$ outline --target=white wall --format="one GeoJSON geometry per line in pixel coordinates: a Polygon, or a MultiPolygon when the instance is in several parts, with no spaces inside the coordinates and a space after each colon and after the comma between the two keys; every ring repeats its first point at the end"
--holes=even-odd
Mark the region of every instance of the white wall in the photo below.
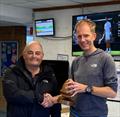
{"type": "MultiPolygon", "coordinates": [[[[60,10],[51,11],[37,12],[35,14],[35,19],[48,18],[53,18],[55,19],[56,31],[56,36],[63,37],[71,36],[72,34],[72,16],[74,15],[78,15],[82,14],[82,9],[78,8],[74,9],[60,10]]],[[[53,59],[53,60],[57,59],[57,54],[65,54],[69,55],[69,62],[71,63],[73,59],[72,54],[71,56],[72,44],[72,37],[67,39],[62,38],[60,39],[48,39],[36,37],[34,37],[35,39],[40,40],[43,46],[45,55],[44,59],[53,59]]],[[[111,11],[120,10],[120,6],[119,4],[117,5],[112,5],[106,6],[94,7],[84,8],[84,14],[95,13],[100,12],[111,11]]],[[[120,117],[120,102],[108,102],[109,108],[109,117],[120,117]]]]}
{"type": "Polygon", "coordinates": [[[32,23],[32,10],[27,8],[15,7],[13,6],[0,4],[0,20],[5,21],[18,23],[27,24],[32,23]]]}
{"type": "Polygon", "coordinates": [[[109,101],[107,102],[108,106],[109,117],[120,117],[120,102],[115,102],[109,101]]]}

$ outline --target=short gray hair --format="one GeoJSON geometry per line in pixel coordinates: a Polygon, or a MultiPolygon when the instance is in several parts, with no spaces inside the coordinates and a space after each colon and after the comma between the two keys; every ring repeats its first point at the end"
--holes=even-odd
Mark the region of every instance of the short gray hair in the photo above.
{"type": "Polygon", "coordinates": [[[40,42],[36,40],[29,42],[25,47],[22,54],[23,54],[28,50],[29,46],[33,44],[33,43],[38,44],[41,48],[43,52],[43,48],[40,42]]]}

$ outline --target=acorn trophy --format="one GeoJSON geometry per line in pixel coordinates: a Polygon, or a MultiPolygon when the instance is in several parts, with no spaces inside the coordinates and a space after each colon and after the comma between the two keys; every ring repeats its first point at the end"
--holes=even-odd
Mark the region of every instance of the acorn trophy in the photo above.
{"type": "Polygon", "coordinates": [[[61,90],[60,91],[61,96],[58,98],[58,102],[62,104],[69,105],[70,106],[74,104],[74,102],[71,96],[72,94],[73,93],[68,93],[69,90],[65,88],[69,85],[67,84],[71,85],[69,83],[70,79],[66,81],[65,82],[63,85],[61,90]]]}

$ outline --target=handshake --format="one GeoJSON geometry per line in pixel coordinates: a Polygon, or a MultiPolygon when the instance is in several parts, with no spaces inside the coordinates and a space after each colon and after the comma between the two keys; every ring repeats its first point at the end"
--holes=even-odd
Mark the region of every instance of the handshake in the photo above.
{"type": "Polygon", "coordinates": [[[49,107],[50,107],[56,103],[62,103],[60,104],[71,105],[69,106],[73,105],[74,102],[72,98],[76,93],[75,90],[75,86],[77,85],[74,85],[78,82],[75,82],[71,79],[67,79],[69,80],[66,80],[62,87],[60,91],[60,95],[56,96],[52,96],[52,95],[48,93],[44,93],[44,98],[42,103],[41,104],[42,106],[46,108],[49,107]]]}
{"type": "Polygon", "coordinates": [[[86,91],[88,92],[92,91],[92,87],[89,87],[88,89],[88,85],[87,85],[73,81],[72,79],[67,79],[69,80],[66,80],[62,87],[60,91],[60,95],[56,96],[53,96],[53,97],[49,94],[45,94],[44,97],[44,102],[43,100],[42,105],[45,107],[49,107],[56,103],[59,103],[71,106],[72,105],[74,104],[74,100],[73,99],[76,94],[81,93],[85,93],[86,91]]]}

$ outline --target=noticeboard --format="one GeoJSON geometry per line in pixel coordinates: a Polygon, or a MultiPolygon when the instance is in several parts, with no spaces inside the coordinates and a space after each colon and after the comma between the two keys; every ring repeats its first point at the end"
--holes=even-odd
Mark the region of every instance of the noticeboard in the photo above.
{"type": "Polygon", "coordinates": [[[16,41],[0,41],[0,57],[1,55],[0,64],[0,76],[2,76],[3,75],[6,68],[13,64],[15,64],[18,58],[18,42],[16,41]]]}

